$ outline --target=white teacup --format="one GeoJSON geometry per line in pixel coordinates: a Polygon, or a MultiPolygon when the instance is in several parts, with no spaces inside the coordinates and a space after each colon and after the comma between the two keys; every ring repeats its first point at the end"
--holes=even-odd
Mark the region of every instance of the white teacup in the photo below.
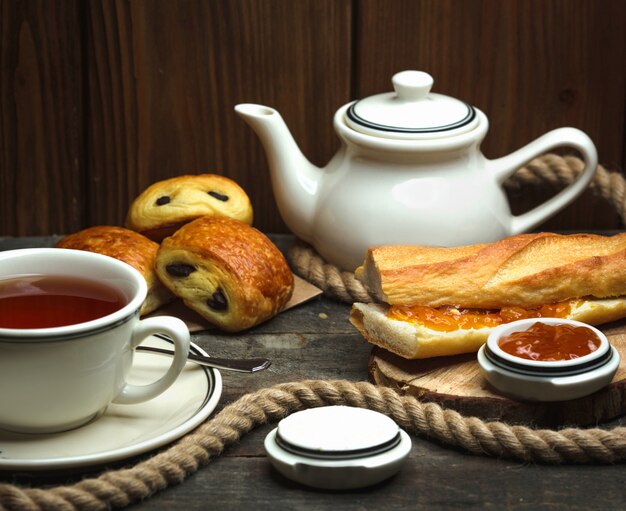
{"type": "Polygon", "coordinates": [[[124,305],[116,311],[95,319],[71,325],[42,328],[0,328],[0,428],[13,431],[31,433],[48,433],[68,430],[82,425],[101,415],[110,403],[131,404],[147,401],[162,393],[174,383],[185,365],[190,343],[189,331],[184,322],[174,317],[158,317],[139,320],[139,311],[147,293],[147,285],[142,275],[129,265],[114,258],[90,252],[57,248],[33,248],[0,252],[0,281],[25,275],[65,276],[69,279],[80,278],[104,283],[122,293],[124,305]],[[125,382],[133,362],[134,348],[151,334],[163,333],[173,339],[175,351],[171,366],[161,378],[151,384],[138,386],[125,382]]]}

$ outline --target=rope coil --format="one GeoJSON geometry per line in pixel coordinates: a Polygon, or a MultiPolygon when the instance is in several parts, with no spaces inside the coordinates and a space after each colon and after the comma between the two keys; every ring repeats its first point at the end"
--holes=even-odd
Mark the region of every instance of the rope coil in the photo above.
{"type": "MultiPolygon", "coordinates": [[[[398,394],[395,390],[363,382],[307,380],[280,384],[245,395],[167,449],[130,468],[109,471],[73,484],[45,488],[29,488],[11,484],[0,484],[0,511],[85,510],[101,510],[124,507],[143,500],[168,487],[179,484],[235,443],[244,435],[260,425],[277,421],[293,412],[309,408],[330,405],[345,405],[371,409],[388,415],[409,433],[478,455],[484,455],[527,462],[554,464],[607,464],[626,461],[626,427],[616,427],[611,430],[567,428],[559,431],[484,421],[475,417],[465,417],[453,410],[446,409],[435,403],[423,403],[413,396],[398,394]]],[[[306,245],[298,244],[293,247],[289,255],[295,272],[324,290],[326,294],[345,302],[372,301],[368,293],[352,274],[328,265],[306,245]]],[[[582,161],[577,158],[547,155],[530,163],[507,182],[507,186],[517,186],[521,183],[551,183],[557,186],[569,184],[583,169],[582,161]]],[[[619,174],[599,167],[590,189],[614,205],[622,220],[626,223],[625,179],[619,174]]]]}
{"type": "Polygon", "coordinates": [[[479,455],[485,455],[527,462],[562,464],[614,463],[626,460],[626,428],[618,427],[611,430],[593,429],[534,430],[525,426],[510,426],[501,422],[486,422],[473,417],[467,418],[452,410],[447,410],[434,403],[422,403],[413,396],[399,394],[392,389],[363,382],[307,380],[307,381],[280,384],[245,395],[166,450],[128,469],[106,472],[96,478],[86,479],[72,485],[46,489],[24,488],[8,484],[0,484],[0,509],[8,511],[77,510],[101,510],[124,507],[147,498],[159,491],[182,482],[249,432],[260,425],[277,421],[295,411],[327,405],[344,405],[371,409],[388,415],[409,433],[479,455]]]}

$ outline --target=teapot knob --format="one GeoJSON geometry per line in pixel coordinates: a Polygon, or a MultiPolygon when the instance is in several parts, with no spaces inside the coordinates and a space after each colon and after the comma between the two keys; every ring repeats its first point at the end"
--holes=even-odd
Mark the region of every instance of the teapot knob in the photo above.
{"type": "Polygon", "coordinates": [[[432,76],[425,72],[409,70],[397,73],[392,77],[392,81],[394,89],[401,100],[413,101],[423,99],[428,95],[434,82],[432,76]]]}

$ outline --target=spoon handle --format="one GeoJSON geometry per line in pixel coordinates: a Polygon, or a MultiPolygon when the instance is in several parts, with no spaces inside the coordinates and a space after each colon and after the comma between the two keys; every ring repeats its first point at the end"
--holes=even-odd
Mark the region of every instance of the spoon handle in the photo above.
{"type": "MultiPolygon", "coordinates": [[[[225,359],[205,356],[189,353],[188,359],[198,364],[206,366],[229,371],[244,372],[251,373],[261,371],[269,367],[271,363],[269,360],[260,358],[256,359],[225,359]]],[[[170,356],[174,356],[174,352],[171,350],[148,346],[140,345],[135,350],[170,356]]]]}

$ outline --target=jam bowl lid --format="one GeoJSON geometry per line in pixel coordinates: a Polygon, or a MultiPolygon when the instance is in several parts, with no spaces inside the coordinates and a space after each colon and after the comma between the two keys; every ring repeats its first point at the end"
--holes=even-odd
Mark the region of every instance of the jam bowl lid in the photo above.
{"type": "Polygon", "coordinates": [[[608,362],[613,355],[608,339],[600,330],[586,323],[562,318],[530,318],[511,322],[498,326],[492,330],[485,345],[485,356],[493,363],[511,370],[528,374],[536,374],[548,376],[561,376],[575,374],[591,370],[608,362]],[[600,342],[598,349],[586,355],[574,359],[551,361],[530,360],[512,355],[502,350],[499,344],[501,338],[514,332],[527,330],[536,323],[543,323],[549,325],[569,325],[577,327],[585,327],[594,333],[600,342]]]}
{"type": "Polygon", "coordinates": [[[277,428],[276,441],[280,447],[295,454],[323,459],[347,459],[363,457],[392,449],[400,442],[400,429],[396,423],[386,415],[366,409],[343,406],[329,406],[318,408],[308,409],[291,415],[281,420],[277,428]]]}
{"type": "Polygon", "coordinates": [[[409,70],[396,73],[392,78],[394,91],[370,96],[351,103],[345,113],[345,123],[354,130],[365,134],[383,138],[421,140],[455,136],[473,130],[480,122],[476,109],[463,101],[444,95],[430,92],[434,82],[432,76],[425,72],[409,70]]]}
{"type": "Polygon", "coordinates": [[[400,471],[411,450],[411,438],[392,419],[377,411],[347,406],[324,406],[299,411],[281,420],[278,426],[267,435],[264,444],[270,462],[282,475],[299,483],[318,488],[338,490],[358,488],[376,484],[400,471]]]}

